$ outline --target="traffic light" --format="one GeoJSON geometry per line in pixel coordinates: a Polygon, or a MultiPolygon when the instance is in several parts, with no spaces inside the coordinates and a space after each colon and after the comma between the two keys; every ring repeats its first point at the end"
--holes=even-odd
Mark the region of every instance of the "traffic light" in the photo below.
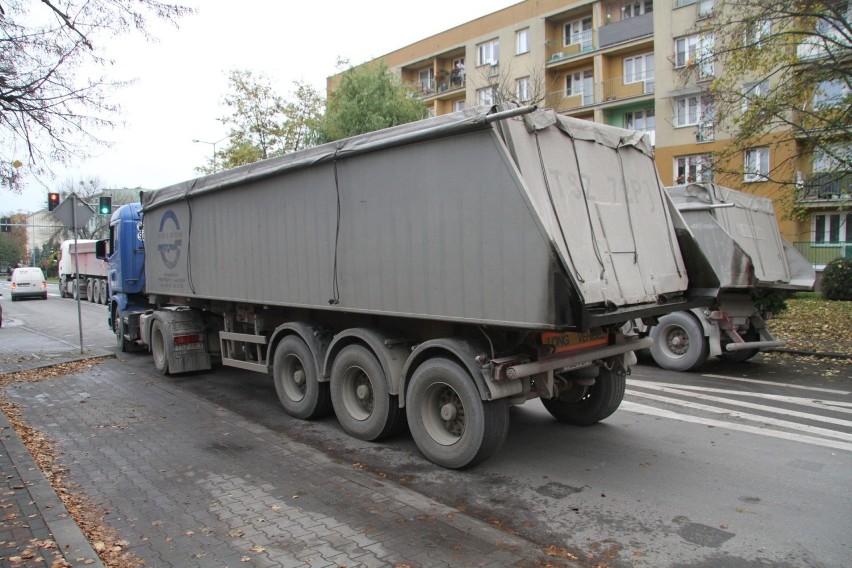
{"type": "Polygon", "coordinates": [[[52,211],[58,206],[60,201],[60,197],[59,193],[48,193],[48,211],[52,211]]]}
{"type": "Polygon", "coordinates": [[[0,218],[0,232],[11,232],[11,219],[9,218],[0,218]]]}
{"type": "Polygon", "coordinates": [[[98,213],[102,215],[111,215],[112,211],[111,198],[110,196],[101,196],[99,199],[98,213]]]}

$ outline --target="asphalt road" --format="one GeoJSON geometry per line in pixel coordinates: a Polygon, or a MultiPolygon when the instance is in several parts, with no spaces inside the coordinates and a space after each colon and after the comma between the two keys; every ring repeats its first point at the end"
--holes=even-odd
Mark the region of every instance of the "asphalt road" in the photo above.
{"type": "MultiPolygon", "coordinates": [[[[332,417],[310,423],[290,419],[279,407],[271,380],[263,375],[227,368],[170,379],[188,396],[203,397],[256,422],[308,444],[338,460],[367,469],[542,545],[568,550],[589,565],[675,567],[685,566],[728,567],[846,567],[851,557],[849,530],[852,523],[852,383],[847,366],[777,363],[760,357],[739,366],[712,361],[699,373],[674,373],[643,364],[633,370],[624,404],[612,417],[594,427],[578,428],[557,424],[537,401],[512,409],[509,437],[500,454],[470,471],[446,471],[421,458],[408,434],[377,444],[350,439],[332,417]]],[[[5,318],[72,343],[76,341],[76,307],[74,301],[51,296],[48,301],[11,302],[1,284],[5,318]]],[[[84,341],[113,348],[104,306],[83,305],[84,341]]],[[[144,372],[154,368],[147,353],[120,356],[133,371],[144,372]]]]}

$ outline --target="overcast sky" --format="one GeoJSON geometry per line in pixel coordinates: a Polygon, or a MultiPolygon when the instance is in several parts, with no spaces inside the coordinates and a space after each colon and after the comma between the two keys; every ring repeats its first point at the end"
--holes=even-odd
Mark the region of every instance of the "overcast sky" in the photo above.
{"type": "MultiPolygon", "coordinates": [[[[358,64],[439,32],[513,4],[519,0],[433,0],[427,4],[369,0],[333,0],[323,3],[257,0],[226,1],[222,0],[190,0],[182,3],[197,7],[197,13],[182,20],[179,29],[158,24],[154,29],[160,41],[151,45],[137,38],[117,40],[107,47],[107,54],[116,60],[112,78],[137,80],[134,84],[112,94],[121,107],[124,126],[100,135],[114,144],[70,169],[61,169],[49,187],[53,189],[66,179],[80,180],[98,176],[106,187],[140,187],[152,190],[195,177],[195,167],[204,165],[213,152],[210,144],[192,143],[193,138],[215,143],[225,137],[227,129],[215,119],[226,114],[220,103],[227,89],[227,73],[233,69],[246,69],[269,76],[282,95],[289,95],[293,81],[305,81],[325,93],[325,78],[336,72],[335,64],[339,56],[358,64]]],[[[47,189],[32,181],[20,196],[0,187],[0,212],[35,211],[45,207],[47,189]]]]}

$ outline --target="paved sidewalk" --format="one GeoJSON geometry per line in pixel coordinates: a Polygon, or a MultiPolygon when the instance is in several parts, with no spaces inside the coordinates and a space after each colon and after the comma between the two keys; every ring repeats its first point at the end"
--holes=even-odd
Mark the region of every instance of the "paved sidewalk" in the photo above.
{"type": "Polygon", "coordinates": [[[175,387],[170,380],[119,360],[109,359],[84,374],[10,386],[5,394],[24,409],[25,421],[57,442],[60,463],[70,471],[69,477],[107,514],[104,521],[130,543],[128,550],[150,567],[271,566],[349,567],[358,566],[540,566],[548,559],[538,547],[369,472],[335,461],[331,457],[175,387]]]}

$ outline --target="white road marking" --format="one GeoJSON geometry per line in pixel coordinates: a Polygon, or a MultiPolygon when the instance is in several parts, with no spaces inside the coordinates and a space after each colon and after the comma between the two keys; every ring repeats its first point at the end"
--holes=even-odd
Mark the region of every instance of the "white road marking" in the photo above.
{"type": "Polygon", "coordinates": [[[767,429],[748,425],[727,422],[711,419],[685,415],[657,408],[628,401],[623,401],[620,408],[632,412],[710,426],[788,440],[852,452],[852,444],[793,433],[767,429]]]}
{"type": "Polygon", "coordinates": [[[646,393],[636,392],[631,392],[630,395],[648,399],[712,413],[721,414],[734,418],[806,432],[817,435],[844,440],[852,441],[852,434],[832,430],[759,415],[746,413],[688,401],[646,393]]]}
{"type": "Polygon", "coordinates": [[[703,377],[737,381],[758,384],[762,384],[777,387],[800,389],[818,392],[823,392],[846,395],[852,394],[852,392],[816,387],[812,387],[800,385],[787,384],[770,381],[761,380],[710,374],[704,374],[703,377]]]}
{"type": "MultiPolygon", "coordinates": [[[[650,381],[637,381],[629,378],[627,382],[630,386],[647,388],[664,392],[670,392],[666,389],[673,389],[677,391],[692,391],[751,397],[792,404],[829,410],[840,413],[852,413],[852,408],[825,408],[833,404],[843,407],[852,406],[852,404],[839,402],[781,395],[720,389],[690,385],[674,385],[670,383],[661,383],[650,381]]],[[[726,401],[730,399],[722,399],[696,394],[696,398],[703,398],[707,400],[726,401]]],[[[741,406],[747,406],[751,403],[742,403],[741,406]]],[[[774,412],[782,412],[777,407],[774,412]]],[[[681,392],[678,394],[689,395],[685,392],[681,392]]],[[[730,404],[738,404],[732,400],[730,404]]],[[[763,407],[768,409],[773,407],[763,407]]]]}

